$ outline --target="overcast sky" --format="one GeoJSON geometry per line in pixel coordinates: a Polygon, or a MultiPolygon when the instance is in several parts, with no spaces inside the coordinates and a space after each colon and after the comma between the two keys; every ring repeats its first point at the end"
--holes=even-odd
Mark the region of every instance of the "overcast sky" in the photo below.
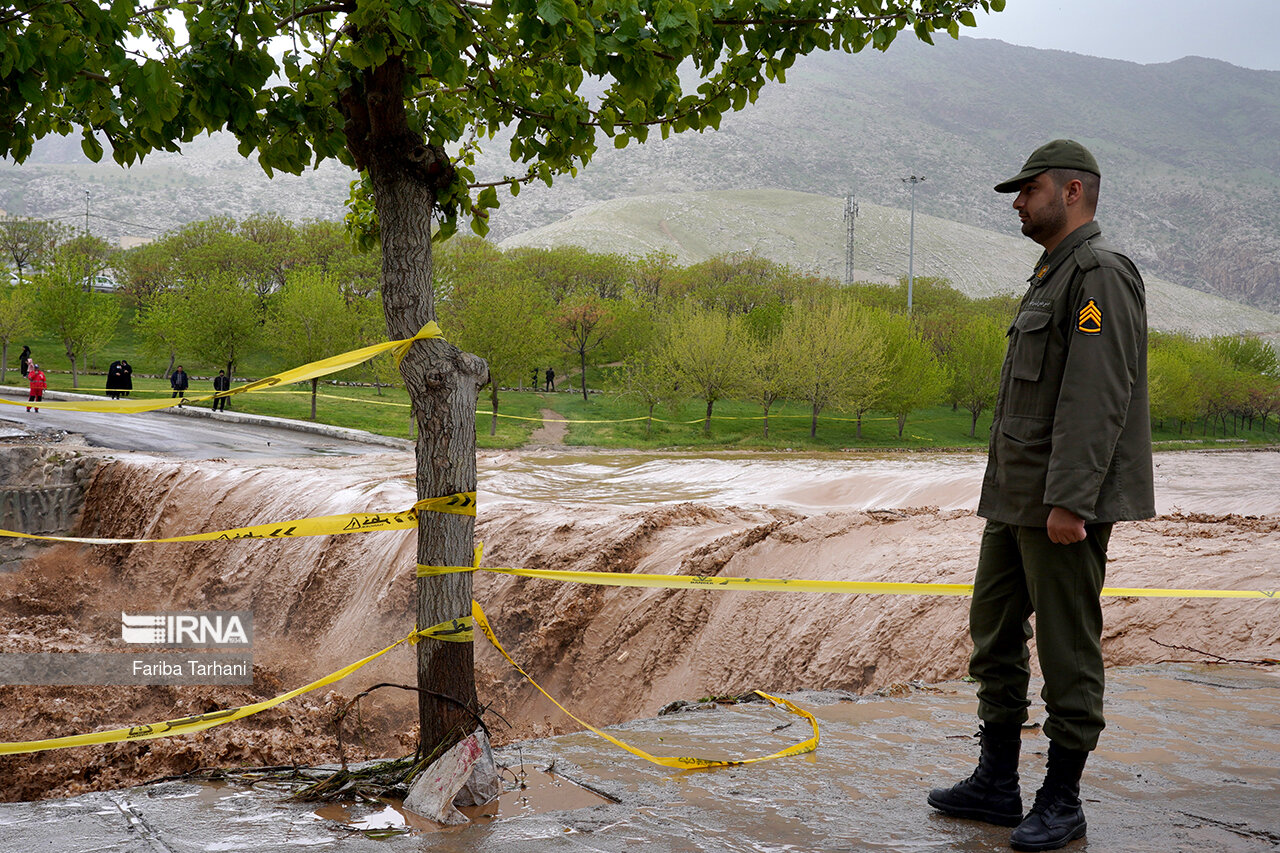
{"type": "Polygon", "coordinates": [[[1223,60],[1248,69],[1280,70],[1280,0],[1008,0],[1004,12],[978,17],[978,27],[962,29],[962,34],[983,38],[992,38],[1020,45],[1144,63],[1167,62],[1187,56],[1201,56],[1223,60]]]}

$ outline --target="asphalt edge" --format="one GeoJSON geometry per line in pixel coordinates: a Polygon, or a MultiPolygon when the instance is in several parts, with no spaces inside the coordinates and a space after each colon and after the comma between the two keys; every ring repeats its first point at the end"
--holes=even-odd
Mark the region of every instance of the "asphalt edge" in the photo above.
{"type": "MultiPolygon", "coordinates": [[[[220,411],[216,413],[212,410],[192,405],[182,405],[140,414],[172,415],[223,420],[243,424],[265,426],[385,447],[397,450],[412,451],[415,446],[413,442],[389,436],[385,436],[363,430],[275,417],[228,411],[220,411]]],[[[103,396],[83,394],[60,391],[45,391],[44,399],[50,401],[101,401],[109,399],[103,396]]],[[[20,399],[29,395],[29,390],[15,386],[0,386],[0,393],[15,395],[20,399]]]]}

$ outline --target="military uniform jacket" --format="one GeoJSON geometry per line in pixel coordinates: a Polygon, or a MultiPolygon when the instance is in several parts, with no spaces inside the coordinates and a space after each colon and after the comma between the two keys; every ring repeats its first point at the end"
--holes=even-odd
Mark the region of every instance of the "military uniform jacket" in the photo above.
{"type": "Polygon", "coordinates": [[[1144,283],[1134,264],[1101,238],[1098,224],[1091,222],[1073,231],[1037,264],[1008,335],[1008,347],[1002,370],[978,515],[994,521],[1027,526],[1045,526],[1051,507],[1063,507],[1091,523],[1149,518],[1155,515],[1147,379],[1147,333],[1144,283]]]}

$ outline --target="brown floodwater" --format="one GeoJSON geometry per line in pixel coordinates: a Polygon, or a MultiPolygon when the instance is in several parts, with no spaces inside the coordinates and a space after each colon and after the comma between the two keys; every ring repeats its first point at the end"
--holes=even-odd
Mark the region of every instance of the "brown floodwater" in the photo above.
{"type": "MultiPolygon", "coordinates": [[[[663,454],[490,452],[481,457],[477,537],[485,542],[484,565],[550,569],[867,581],[971,583],[982,522],[971,513],[984,463],[980,454],[663,454]]],[[[414,534],[402,533],[182,545],[49,546],[0,579],[1,652],[110,651],[119,647],[120,612],[253,611],[255,684],[241,687],[83,689],[47,686],[1,687],[0,740],[26,740],[165,719],[258,701],[317,678],[404,637],[414,620],[414,534]]],[[[962,598],[605,588],[481,573],[474,591],[514,659],[574,712],[598,726],[645,718],[675,699],[819,688],[864,693],[910,682],[941,682],[964,675],[968,653],[967,602],[962,598]]],[[[160,537],[312,516],[404,508],[414,501],[411,457],[395,454],[264,462],[126,457],[103,462],[87,494],[81,536],[160,537]]],[[[1156,460],[1160,506],[1180,513],[1116,527],[1107,581],[1112,586],[1276,590],[1280,585],[1280,452],[1162,453],[1156,460]]],[[[9,781],[0,799],[55,798],[218,765],[317,763],[339,759],[332,711],[361,689],[377,682],[414,683],[414,651],[403,646],[347,681],[256,717],[191,738],[18,756],[5,761],[9,781]]],[[[1104,653],[1112,667],[1220,657],[1247,660],[1280,658],[1277,600],[1106,599],[1104,653]]],[[[477,644],[477,690],[494,714],[495,743],[577,730],[486,644],[477,644]]],[[[348,761],[403,753],[413,749],[413,695],[384,691],[364,701],[345,738],[348,761]]]]}
{"type": "MultiPolygon", "coordinates": [[[[866,510],[928,506],[943,510],[975,510],[986,460],[983,453],[718,453],[554,452],[495,452],[480,457],[480,500],[488,506],[514,501],[567,504],[590,503],[632,508],[656,504],[695,502],[718,506],[779,507],[805,513],[833,510],[866,510]]],[[[1260,515],[1280,514],[1280,452],[1270,450],[1166,452],[1155,455],[1157,512],[1260,515]]]]}

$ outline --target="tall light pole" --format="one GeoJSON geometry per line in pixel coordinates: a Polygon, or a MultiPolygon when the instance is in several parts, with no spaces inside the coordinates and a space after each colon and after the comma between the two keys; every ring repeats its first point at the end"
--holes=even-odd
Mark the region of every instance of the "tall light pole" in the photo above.
{"type": "Polygon", "coordinates": [[[912,310],[912,298],[914,274],[913,270],[914,250],[914,196],[916,184],[926,181],[925,177],[913,175],[907,178],[902,178],[903,183],[909,184],[911,189],[911,201],[909,251],[909,276],[907,298],[907,309],[909,315],[912,310]]]}

